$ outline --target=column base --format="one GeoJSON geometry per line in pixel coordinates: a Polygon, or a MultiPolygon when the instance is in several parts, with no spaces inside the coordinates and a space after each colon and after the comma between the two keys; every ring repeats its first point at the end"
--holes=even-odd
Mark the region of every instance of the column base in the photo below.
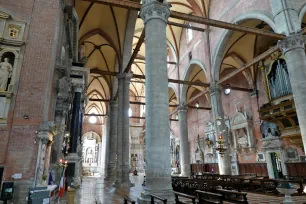
{"type": "Polygon", "coordinates": [[[151,204],[151,199],[150,194],[153,194],[161,197],[167,199],[167,204],[175,204],[175,199],[174,194],[172,189],[166,189],[156,190],[152,190],[146,189],[145,191],[141,193],[141,196],[137,198],[137,203],[140,204],[151,204]]]}
{"type": "Polygon", "coordinates": [[[184,172],[179,175],[181,177],[190,177],[191,173],[184,172]]]}
{"type": "Polygon", "coordinates": [[[135,185],[135,184],[130,182],[126,183],[120,183],[116,181],[113,185],[115,188],[128,188],[136,186],[135,185]]]}

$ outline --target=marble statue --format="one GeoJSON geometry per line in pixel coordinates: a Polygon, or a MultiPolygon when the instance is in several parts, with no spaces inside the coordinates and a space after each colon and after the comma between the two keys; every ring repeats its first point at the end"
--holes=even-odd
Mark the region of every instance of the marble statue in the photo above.
{"type": "Polygon", "coordinates": [[[13,69],[11,64],[9,62],[8,58],[4,58],[4,62],[1,62],[0,65],[0,91],[5,91],[7,88],[7,83],[9,78],[11,78],[12,72],[13,69]]]}
{"type": "Polygon", "coordinates": [[[244,128],[237,130],[238,145],[241,149],[242,148],[248,147],[248,139],[245,128],[244,128]]]}

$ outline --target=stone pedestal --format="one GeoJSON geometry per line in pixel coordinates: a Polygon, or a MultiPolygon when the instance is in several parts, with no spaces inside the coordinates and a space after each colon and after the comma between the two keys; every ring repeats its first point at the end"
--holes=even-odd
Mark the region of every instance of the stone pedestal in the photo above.
{"type": "Polygon", "coordinates": [[[145,23],[145,28],[146,36],[145,40],[146,52],[146,91],[146,131],[145,135],[146,143],[146,184],[145,191],[138,199],[138,203],[150,203],[148,195],[152,193],[168,199],[168,203],[174,203],[174,198],[171,182],[170,138],[169,119],[169,112],[168,108],[169,104],[168,97],[168,82],[167,55],[166,50],[167,46],[166,37],[166,30],[167,20],[170,14],[168,3],[161,3],[157,1],[147,0],[142,3],[143,5],[140,14],[145,23]]]}
{"type": "MultiPolygon", "coordinates": [[[[68,161],[68,167],[70,164],[74,164],[75,165],[74,172],[74,176],[72,178],[74,185],[75,186],[81,185],[81,157],[76,153],[70,153],[66,156],[66,160],[68,161]]],[[[66,170],[67,172],[67,169],[66,170]]]]}
{"type": "Polygon", "coordinates": [[[221,175],[231,175],[231,170],[230,151],[230,147],[229,145],[227,131],[223,131],[227,129],[226,128],[224,117],[224,113],[222,105],[220,87],[215,83],[211,85],[211,93],[210,91],[212,109],[214,120],[215,127],[217,135],[218,136],[222,131],[222,136],[224,140],[225,144],[225,148],[226,146],[227,148],[224,154],[222,154],[216,153],[218,154],[218,158],[219,172],[221,175]]]}
{"type": "Polygon", "coordinates": [[[190,176],[191,171],[190,166],[190,148],[188,138],[188,129],[187,112],[187,108],[183,106],[181,108],[180,106],[178,110],[179,120],[180,140],[180,158],[181,172],[181,176],[187,177],[190,176]]]}
{"type": "Polygon", "coordinates": [[[118,102],[116,101],[110,101],[109,106],[110,104],[110,124],[109,139],[110,137],[109,145],[110,145],[109,149],[108,167],[107,172],[107,176],[105,179],[109,181],[115,181],[116,179],[116,171],[117,151],[117,129],[118,109],[118,102]]]}

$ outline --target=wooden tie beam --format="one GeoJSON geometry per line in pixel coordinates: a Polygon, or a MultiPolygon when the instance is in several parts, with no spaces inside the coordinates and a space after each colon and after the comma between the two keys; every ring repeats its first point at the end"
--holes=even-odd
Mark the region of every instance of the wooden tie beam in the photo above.
{"type": "Polygon", "coordinates": [[[244,65],[238,69],[230,73],[226,76],[219,80],[218,84],[222,84],[224,82],[228,80],[237,74],[247,69],[257,63],[268,57],[275,52],[279,50],[278,46],[277,45],[273,47],[261,54],[256,57],[250,62],[244,65]]]}
{"type": "MultiPolygon", "coordinates": [[[[170,15],[170,17],[183,20],[189,22],[197,23],[220,28],[225,29],[256,35],[270,37],[278,39],[284,39],[285,37],[284,35],[278,34],[265,30],[264,30],[242,26],[226,22],[220,21],[192,15],[174,11],[172,11],[170,15]]],[[[139,11],[140,10],[142,5],[139,3],[131,1],[123,0],[82,0],[84,1],[91,2],[113,6],[129,9],[137,10],[139,11]]]]}
{"type": "Polygon", "coordinates": [[[124,72],[127,73],[131,70],[132,65],[134,62],[135,58],[136,58],[139,51],[145,39],[145,29],[143,29],[143,30],[136,46],[131,57],[127,66],[128,67],[126,67],[124,72]]]}
{"type": "MultiPolygon", "coordinates": [[[[86,116],[90,116],[101,117],[106,116],[108,115],[102,114],[83,114],[86,116]]],[[[134,116],[130,116],[129,118],[134,119],[145,119],[145,117],[134,116]]],[[[179,121],[176,119],[169,119],[172,121],[179,121]]]]}
{"type": "MultiPolygon", "coordinates": [[[[189,85],[205,87],[209,87],[210,85],[209,83],[197,82],[193,82],[181,80],[173,79],[168,79],[168,82],[171,83],[175,83],[189,85]]],[[[120,73],[118,72],[112,72],[104,71],[96,69],[91,69],[90,72],[91,73],[105,75],[116,76],[120,73]]],[[[133,74],[133,77],[131,78],[144,79],[145,81],[145,76],[143,75],[139,75],[133,74]]]]}
{"type": "MultiPolygon", "coordinates": [[[[90,98],[89,101],[98,102],[108,102],[111,100],[107,99],[96,99],[90,98]]],[[[209,107],[197,107],[199,108],[192,106],[188,106],[189,108],[194,109],[210,110],[212,109],[209,107]]],[[[146,103],[144,102],[132,101],[128,102],[131,104],[138,105],[146,105],[146,103]]],[[[178,105],[174,104],[169,104],[169,107],[178,107],[178,105]]]]}

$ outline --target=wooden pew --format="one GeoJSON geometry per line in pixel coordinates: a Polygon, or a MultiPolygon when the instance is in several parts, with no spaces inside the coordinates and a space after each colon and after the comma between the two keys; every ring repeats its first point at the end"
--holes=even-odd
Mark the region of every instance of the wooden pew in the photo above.
{"type": "Polygon", "coordinates": [[[151,204],[155,204],[154,198],[155,199],[163,202],[163,204],[167,204],[167,199],[159,197],[159,196],[152,194],[150,194],[151,200],[151,204]]]}
{"type": "MultiPolygon", "coordinates": [[[[179,197],[185,197],[183,198],[187,199],[191,200],[192,204],[196,204],[196,196],[194,196],[190,195],[177,192],[174,192],[175,196],[175,200],[176,204],[186,204],[183,202],[179,201],[179,197]]],[[[189,201],[188,203],[190,203],[189,201]]]]}
{"type": "Polygon", "coordinates": [[[247,194],[247,193],[235,191],[230,190],[218,189],[217,192],[223,195],[223,200],[226,201],[233,203],[242,204],[248,204],[247,197],[246,198],[247,194]]]}
{"type": "Polygon", "coordinates": [[[125,195],[124,196],[124,204],[129,204],[127,203],[136,204],[136,201],[129,197],[125,195]]]}
{"type": "Polygon", "coordinates": [[[220,194],[207,192],[205,191],[196,190],[195,192],[197,193],[199,200],[199,204],[223,204],[223,199],[222,201],[223,196],[220,194]]]}

